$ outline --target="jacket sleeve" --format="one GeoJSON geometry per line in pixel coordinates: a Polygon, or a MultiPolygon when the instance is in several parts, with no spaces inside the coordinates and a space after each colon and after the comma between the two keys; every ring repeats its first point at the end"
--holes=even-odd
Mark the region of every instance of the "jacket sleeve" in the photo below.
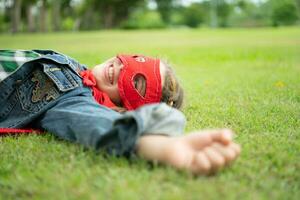
{"type": "Polygon", "coordinates": [[[121,114],[98,104],[91,98],[86,96],[85,96],[77,96],[64,99],[60,101],[53,107],[46,112],[38,122],[40,127],[63,139],[82,144],[86,147],[91,147],[97,150],[104,150],[113,155],[130,155],[134,150],[136,141],[142,134],[156,134],[177,135],[183,132],[183,130],[185,123],[185,119],[182,113],[163,104],[155,104],[143,106],[138,110],[121,114]]]}

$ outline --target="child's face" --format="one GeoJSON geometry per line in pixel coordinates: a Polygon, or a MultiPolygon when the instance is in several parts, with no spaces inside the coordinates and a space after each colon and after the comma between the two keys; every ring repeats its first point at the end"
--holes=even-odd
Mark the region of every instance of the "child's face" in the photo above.
{"type": "MultiPolygon", "coordinates": [[[[118,81],[121,69],[122,69],[123,65],[119,58],[115,57],[113,57],[102,63],[96,66],[92,70],[97,82],[97,86],[101,91],[105,92],[116,105],[121,106],[121,99],[119,94],[118,81]]],[[[135,87],[142,96],[146,95],[145,94],[146,88],[146,81],[143,76],[136,76],[135,80],[134,81],[135,87]]],[[[160,73],[162,82],[162,86],[163,86],[165,73],[166,68],[163,63],[160,62],[160,73]]]]}

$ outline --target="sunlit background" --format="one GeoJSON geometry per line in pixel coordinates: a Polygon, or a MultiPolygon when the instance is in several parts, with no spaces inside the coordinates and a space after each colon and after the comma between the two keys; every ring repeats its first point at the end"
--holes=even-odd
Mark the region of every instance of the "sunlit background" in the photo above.
{"type": "Polygon", "coordinates": [[[195,0],[0,0],[0,32],[39,32],[62,31],[96,30],[103,29],[147,29],[170,28],[225,27],[253,27],[276,26],[299,25],[300,0],[195,0]]]}

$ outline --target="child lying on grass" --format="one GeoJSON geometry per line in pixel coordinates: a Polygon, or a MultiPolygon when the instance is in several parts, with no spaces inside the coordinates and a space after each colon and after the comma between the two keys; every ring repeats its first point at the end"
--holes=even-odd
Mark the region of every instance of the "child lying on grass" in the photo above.
{"type": "Polygon", "coordinates": [[[113,155],[128,155],[135,153],[145,159],[162,163],[197,174],[210,174],[215,172],[234,161],[240,153],[240,146],[232,141],[232,132],[226,129],[202,131],[186,135],[182,135],[185,123],[185,119],[180,110],[183,100],[183,92],[171,68],[160,60],[140,55],[118,55],[89,70],[84,66],[68,56],[49,50],[19,51],[1,50],[0,55],[0,129],[7,131],[13,128],[45,130],[63,139],[81,144],[87,147],[91,147],[97,150],[104,150],[113,155]]]}

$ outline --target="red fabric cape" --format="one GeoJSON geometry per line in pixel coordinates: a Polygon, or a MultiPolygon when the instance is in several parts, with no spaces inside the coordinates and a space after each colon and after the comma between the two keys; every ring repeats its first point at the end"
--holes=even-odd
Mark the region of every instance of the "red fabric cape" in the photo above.
{"type": "Polygon", "coordinates": [[[38,130],[30,129],[23,129],[7,128],[0,128],[0,136],[8,135],[12,135],[25,133],[29,133],[32,134],[30,133],[38,134],[45,133],[43,132],[38,130]]]}

